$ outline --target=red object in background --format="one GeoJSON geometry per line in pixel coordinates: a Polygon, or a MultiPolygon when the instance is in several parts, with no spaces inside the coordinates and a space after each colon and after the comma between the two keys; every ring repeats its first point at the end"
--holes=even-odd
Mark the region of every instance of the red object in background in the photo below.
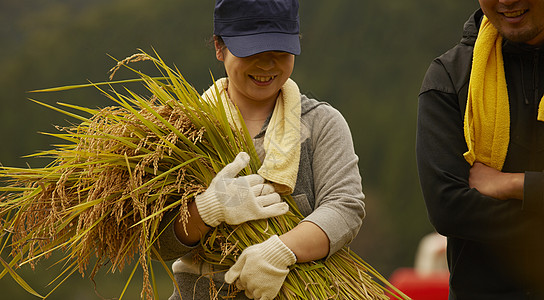
{"type": "Polygon", "coordinates": [[[447,300],[449,291],[449,272],[445,271],[436,271],[429,274],[423,275],[420,274],[411,268],[399,268],[393,272],[388,281],[413,300],[447,300]]]}

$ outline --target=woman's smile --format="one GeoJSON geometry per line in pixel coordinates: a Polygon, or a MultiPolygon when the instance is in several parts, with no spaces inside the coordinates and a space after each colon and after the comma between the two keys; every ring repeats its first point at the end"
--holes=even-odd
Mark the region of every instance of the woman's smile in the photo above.
{"type": "Polygon", "coordinates": [[[265,103],[271,107],[276,100],[280,90],[285,83],[289,78],[293,70],[295,56],[289,53],[276,51],[268,51],[245,57],[236,57],[225,47],[221,47],[218,43],[216,46],[216,56],[218,60],[223,61],[228,78],[228,92],[231,99],[239,106],[244,104],[261,106],[265,103]]]}
{"type": "Polygon", "coordinates": [[[254,82],[256,84],[260,86],[265,86],[271,84],[272,82],[277,76],[271,76],[253,75],[249,75],[249,76],[254,82]]]}

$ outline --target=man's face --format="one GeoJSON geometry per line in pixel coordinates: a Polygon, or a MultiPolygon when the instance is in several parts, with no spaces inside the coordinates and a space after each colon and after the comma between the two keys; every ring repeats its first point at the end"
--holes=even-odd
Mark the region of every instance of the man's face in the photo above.
{"type": "Polygon", "coordinates": [[[502,36],[507,39],[516,42],[524,43],[532,45],[544,45],[544,0],[479,0],[480,6],[490,21],[497,29],[502,36]]]}

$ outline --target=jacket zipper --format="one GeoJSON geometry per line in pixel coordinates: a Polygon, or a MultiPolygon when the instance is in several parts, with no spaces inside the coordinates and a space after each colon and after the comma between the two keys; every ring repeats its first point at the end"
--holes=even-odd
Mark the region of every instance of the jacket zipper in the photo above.
{"type": "Polygon", "coordinates": [[[535,51],[534,55],[533,56],[533,84],[534,100],[534,104],[538,110],[538,108],[540,99],[539,98],[539,53],[535,51]]]}
{"type": "MultiPolygon", "coordinates": [[[[533,101],[533,105],[535,108],[536,115],[535,113],[534,115],[535,120],[538,113],[538,109],[540,100],[539,95],[539,85],[540,87],[539,78],[539,52],[535,51],[533,55],[533,91],[534,95],[533,96],[534,100],[533,101]]],[[[538,131],[535,125],[531,126],[532,136],[532,143],[536,147],[532,147],[534,152],[538,143],[538,137],[537,135],[538,131]]],[[[535,155],[531,155],[531,164],[534,164],[535,155]]]]}

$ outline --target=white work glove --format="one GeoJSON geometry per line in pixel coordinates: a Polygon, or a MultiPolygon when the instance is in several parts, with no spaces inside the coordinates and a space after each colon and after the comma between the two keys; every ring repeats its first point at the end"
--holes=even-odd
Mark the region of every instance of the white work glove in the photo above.
{"type": "Polygon", "coordinates": [[[265,184],[263,178],[257,174],[253,174],[239,177],[235,177],[238,173],[248,165],[250,158],[248,154],[244,152],[240,152],[236,157],[234,161],[225,166],[214,178],[205,192],[195,197],[197,208],[202,219],[206,224],[213,227],[217,226],[222,222],[232,225],[237,225],[252,220],[264,219],[281,215],[286,213],[289,209],[288,204],[281,201],[279,194],[274,191],[274,187],[270,184],[265,184]]]}
{"type": "Polygon", "coordinates": [[[244,250],[236,262],[225,275],[225,282],[231,284],[236,281],[236,285],[238,289],[245,290],[245,294],[248,298],[253,299],[268,300],[276,297],[289,271],[288,267],[296,262],[296,255],[281,241],[276,234],[264,242],[249,247],[244,250]]]}

